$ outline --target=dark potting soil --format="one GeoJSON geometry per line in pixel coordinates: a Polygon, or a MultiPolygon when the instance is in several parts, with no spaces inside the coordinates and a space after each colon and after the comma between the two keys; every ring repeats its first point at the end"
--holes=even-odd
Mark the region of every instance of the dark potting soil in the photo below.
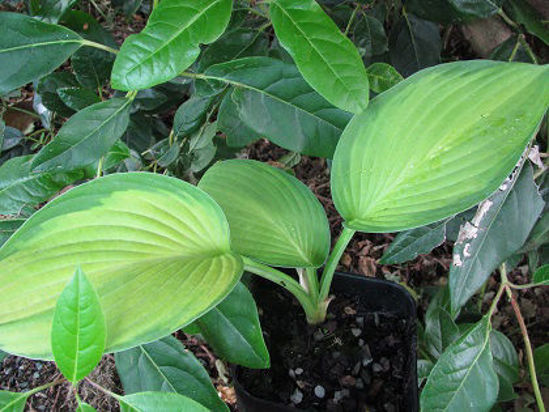
{"type": "Polygon", "coordinates": [[[305,410],[330,411],[404,411],[406,379],[410,366],[409,347],[414,331],[407,319],[397,317],[393,314],[367,312],[360,297],[339,295],[330,303],[327,321],[315,327],[308,325],[303,311],[291,295],[285,291],[259,280],[254,288],[254,295],[260,307],[260,319],[271,358],[271,368],[267,370],[252,370],[242,368],[239,377],[241,383],[253,396],[305,410]]]}

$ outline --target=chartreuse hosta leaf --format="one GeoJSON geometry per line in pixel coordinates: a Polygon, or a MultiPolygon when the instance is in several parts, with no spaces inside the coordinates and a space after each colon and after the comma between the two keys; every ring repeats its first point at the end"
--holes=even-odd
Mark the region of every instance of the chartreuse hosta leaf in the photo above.
{"type": "Polygon", "coordinates": [[[172,79],[192,64],[200,54],[200,43],[212,43],[223,33],[229,21],[232,9],[232,0],[163,0],[152,12],[146,27],[141,33],[129,36],[123,44],[114,64],[111,79],[113,88],[121,90],[132,90],[145,89],[172,79]]]}
{"type": "Polygon", "coordinates": [[[60,295],[56,307],[53,319],[51,337],[52,350],[57,367],[70,382],[75,383],[82,379],[92,371],[101,359],[105,347],[106,337],[106,324],[97,293],[81,269],[77,268],[73,278],[60,295]]]}
{"type": "Polygon", "coordinates": [[[405,80],[374,99],[366,110],[351,121],[345,130],[335,152],[331,181],[334,202],[348,227],[365,232],[389,232],[417,227],[437,221],[469,208],[493,193],[512,170],[538,126],[549,102],[549,67],[489,61],[467,61],[446,64],[427,69],[405,80]]]}
{"type": "Polygon", "coordinates": [[[450,345],[438,360],[428,378],[420,398],[421,410],[430,411],[455,411],[464,410],[489,411],[496,401],[498,394],[498,380],[494,367],[492,354],[490,348],[490,331],[491,327],[489,317],[487,316],[473,326],[458,339],[450,345]]]}
{"type": "Polygon", "coordinates": [[[209,194],[222,208],[230,224],[232,249],[241,254],[270,265],[288,267],[316,267],[323,264],[328,254],[330,243],[330,233],[327,218],[320,203],[308,188],[294,177],[281,170],[257,161],[239,159],[220,162],[211,167],[204,175],[198,186],[209,194]]]}
{"type": "Polygon", "coordinates": [[[358,51],[351,41],[341,32],[337,26],[324,12],[315,0],[276,0],[271,3],[270,10],[273,26],[277,37],[283,47],[289,52],[306,81],[319,93],[335,106],[353,113],[359,113],[368,105],[369,93],[368,76],[358,51]]]}
{"type": "Polygon", "coordinates": [[[115,357],[117,370],[126,394],[130,394],[148,391],[176,392],[192,399],[213,411],[228,411],[227,407],[218,395],[216,390],[213,386],[207,372],[198,360],[174,336],[169,336],[158,341],[136,347],[129,350],[117,353],[115,357]]]}
{"type": "Polygon", "coordinates": [[[199,317],[221,301],[237,283],[242,271],[242,259],[230,251],[229,227],[221,209],[210,197],[192,185],[166,176],[144,173],[121,173],[107,176],[79,186],[58,197],[33,215],[0,249],[0,350],[33,358],[51,358],[50,332],[55,302],[79,264],[98,293],[107,324],[106,352],[119,351],[161,338],[199,317]]]}
{"type": "Polygon", "coordinates": [[[26,84],[51,72],[63,63],[68,57],[82,46],[83,39],[76,33],[64,27],[45,23],[19,13],[0,12],[0,62],[0,95],[26,84]]]}

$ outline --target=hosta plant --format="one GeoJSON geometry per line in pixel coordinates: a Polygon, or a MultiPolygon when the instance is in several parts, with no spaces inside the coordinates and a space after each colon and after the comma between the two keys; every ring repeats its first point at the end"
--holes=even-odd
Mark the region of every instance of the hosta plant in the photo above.
{"type": "MultiPolygon", "coordinates": [[[[256,17],[247,25],[239,24],[243,8],[229,0],[164,0],[156,2],[144,30],[127,38],[118,51],[112,37],[85,12],[67,9],[38,9],[33,16],[0,12],[0,59],[11,64],[0,64],[0,95],[34,81],[36,107],[44,127],[31,150],[23,149],[25,155],[3,158],[0,173],[0,213],[14,218],[0,223],[8,235],[0,251],[0,351],[37,359],[55,359],[62,373],[75,387],[95,366],[103,353],[113,352],[127,396],[115,395],[123,410],[226,410],[200,365],[171,334],[180,329],[202,334],[222,359],[253,368],[269,367],[254,300],[240,279],[244,270],[274,282],[294,294],[312,325],[324,322],[331,298],[330,288],[339,259],[356,232],[375,233],[405,231],[385,257],[415,252],[412,231],[440,230],[453,217],[479,204],[475,217],[461,227],[450,277],[450,304],[432,309],[452,334],[442,336],[427,361],[434,363],[421,398],[426,410],[490,409],[503,392],[490,317],[504,291],[513,302],[513,286],[501,269],[502,283],[489,311],[476,323],[461,331],[455,322],[467,301],[481,288],[492,271],[524,245],[544,207],[526,159],[549,102],[549,69],[535,64],[475,60],[403,69],[405,80],[390,65],[378,62],[366,69],[361,59],[378,52],[358,49],[348,36],[360,7],[356,7],[343,33],[315,0],[276,0],[243,7],[256,17]],[[237,159],[219,161],[202,173],[223,148],[241,147],[262,136],[293,152],[330,158],[332,198],[344,224],[333,248],[326,212],[308,187],[286,171],[258,161],[237,159]],[[513,245],[501,252],[486,239],[498,215],[516,196],[529,201],[521,213],[529,222],[520,220],[513,245]],[[170,130],[157,116],[160,110],[179,104],[170,130]],[[53,134],[54,113],[69,119],[53,134]],[[73,72],[54,70],[70,58],[73,72]],[[71,183],[77,186],[51,200],[52,196],[71,183]],[[278,46],[268,49],[271,26],[278,46]],[[226,136],[225,143],[216,142],[218,130],[226,136]],[[297,279],[279,269],[296,269],[297,279]]],[[[36,389],[21,395],[0,391],[0,408],[18,410],[36,389]]],[[[527,351],[535,394],[540,399],[529,342],[527,351]]],[[[547,283],[546,266],[536,273],[534,284],[547,283]]],[[[507,218],[492,229],[501,237],[507,218]]],[[[377,27],[365,13],[365,23],[377,27]]]]}

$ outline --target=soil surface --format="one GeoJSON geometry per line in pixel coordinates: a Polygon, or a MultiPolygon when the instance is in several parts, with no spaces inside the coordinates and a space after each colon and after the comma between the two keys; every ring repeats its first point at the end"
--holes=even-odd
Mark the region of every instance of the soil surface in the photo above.
{"type": "Polygon", "coordinates": [[[304,314],[296,300],[286,290],[274,290],[268,282],[262,280],[253,283],[258,285],[253,291],[256,301],[260,302],[260,319],[271,358],[271,368],[267,370],[240,369],[239,382],[252,394],[260,398],[310,411],[403,411],[410,410],[406,397],[406,392],[411,363],[410,347],[416,327],[407,320],[388,313],[375,313],[367,309],[366,297],[338,294],[330,305],[327,321],[315,327],[307,324],[304,314]]]}

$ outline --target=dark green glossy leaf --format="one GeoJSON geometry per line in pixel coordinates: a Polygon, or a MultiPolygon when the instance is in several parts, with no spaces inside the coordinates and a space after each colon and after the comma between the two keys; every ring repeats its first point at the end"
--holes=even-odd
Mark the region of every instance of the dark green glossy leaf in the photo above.
{"type": "Polygon", "coordinates": [[[217,123],[209,123],[193,134],[189,140],[188,154],[190,158],[190,170],[195,173],[200,171],[207,167],[214,157],[216,152],[216,147],[213,143],[213,140],[217,132],[217,123]]]}
{"type": "Polygon", "coordinates": [[[189,398],[176,393],[164,392],[143,392],[124,396],[118,398],[121,412],[157,412],[161,411],[194,412],[205,412],[210,411],[197,402],[189,398]]]}
{"type": "Polygon", "coordinates": [[[54,72],[44,77],[38,81],[36,90],[40,95],[43,105],[51,111],[55,112],[64,117],[69,117],[76,111],[66,105],[58,94],[59,89],[78,86],[78,82],[72,73],[68,72],[54,72]]]}
{"type": "Polygon", "coordinates": [[[240,118],[238,106],[233,102],[231,93],[227,93],[224,97],[219,108],[217,121],[219,130],[226,135],[226,141],[228,146],[238,148],[243,147],[260,138],[259,134],[245,124],[243,120],[240,118]]]}
{"type": "Polygon", "coordinates": [[[502,333],[497,331],[492,331],[490,335],[490,344],[491,350],[494,360],[494,368],[498,376],[499,386],[498,401],[502,402],[511,400],[517,398],[512,385],[519,380],[519,365],[518,356],[512,342],[502,333]]]}
{"type": "Polygon", "coordinates": [[[418,385],[419,388],[428,377],[434,365],[430,360],[420,359],[417,362],[418,385]]]}
{"type": "Polygon", "coordinates": [[[4,359],[8,356],[9,356],[6,352],[0,351],[0,365],[4,359]]]}
{"type": "Polygon", "coordinates": [[[270,364],[269,354],[264,343],[257,310],[255,302],[251,294],[243,284],[239,283],[226,299],[205,315],[195,321],[194,325],[198,327],[199,331],[218,356],[229,362],[251,368],[268,368],[270,364]]]}
{"type": "Polygon", "coordinates": [[[71,117],[62,127],[51,143],[42,148],[32,162],[33,171],[66,170],[72,170],[86,166],[96,161],[102,156],[106,154],[116,141],[121,137],[128,126],[131,100],[127,99],[114,98],[107,101],[97,103],[82,110],[71,117]]]}
{"type": "Polygon", "coordinates": [[[256,133],[289,150],[314,156],[331,157],[343,129],[350,118],[350,114],[334,107],[314,91],[310,87],[303,79],[295,66],[267,57],[252,57],[212,66],[206,71],[205,76],[211,81],[216,79],[235,86],[234,90],[225,99],[230,98],[233,108],[229,107],[229,115],[224,113],[227,103],[220,110],[220,129],[227,134],[226,119],[236,111],[240,120],[250,129],[256,133]]]}
{"type": "Polygon", "coordinates": [[[219,397],[216,390],[213,386],[207,372],[198,360],[173,336],[169,336],[158,341],[115,354],[116,366],[126,394],[149,391],[176,392],[192,399],[213,411],[228,411],[227,407],[219,397]]]}
{"type": "Polygon", "coordinates": [[[25,219],[7,219],[9,220],[0,219],[0,246],[6,242],[9,238],[25,221],[25,219]]]}
{"type": "Polygon", "coordinates": [[[541,285],[549,285],[549,264],[547,264],[537,269],[533,276],[533,283],[541,285]]]}
{"type": "Polygon", "coordinates": [[[99,298],[93,286],[89,281],[82,270],[78,267],[73,278],[59,296],[53,318],[51,337],[52,350],[57,367],[68,380],[74,384],[81,380],[91,372],[100,361],[105,348],[106,336],[106,325],[99,298]]]}
{"type": "Polygon", "coordinates": [[[77,0],[41,0],[36,2],[30,1],[31,9],[31,14],[39,19],[49,23],[57,23],[65,13],[77,0]],[[32,7],[34,4],[37,7],[32,7]]]}
{"type": "Polygon", "coordinates": [[[205,49],[200,57],[197,66],[197,70],[201,72],[214,64],[226,62],[244,57],[253,56],[263,56],[267,55],[268,43],[268,38],[263,31],[251,28],[241,28],[227,32],[215,42],[205,49]]]}
{"type": "Polygon", "coordinates": [[[51,173],[45,172],[33,172],[31,167],[32,155],[13,158],[7,161],[0,167],[0,214],[5,215],[10,215],[29,214],[34,211],[33,207],[49,199],[59,191],[79,178],[83,176],[80,171],[51,173]]]}
{"type": "MultiPolygon", "coordinates": [[[[100,87],[109,79],[114,59],[114,54],[100,49],[90,47],[80,48],[72,57],[71,61],[75,74],[78,80],[83,86],[94,89],[100,87]]],[[[79,34],[86,39],[106,45],[117,50],[118,47],[112,35],[99,24],[95,18],[86,13],[77,10],[66,13],[63,19],[65,25],[79,34]]]]}
{"type": "Polygon", "coordinates": [[[384,264],[396,264],[401,263],[415,259],[420,254],[424,254],[428,253],[434,248],[438,246],[444,242],[446,235],[446,226],[447,220],[443,220],[429,225],[420,227],[399,233],[395,238],[388,249],[384,253],[379,263],[384,264]]]}
{"type": "Polygon", "coordinates": [[[12,392],[6,391],[0,391],[0,412],[23,412],[25,407],[26,402],[29,394],[23,393],[12,392]]]}
{"type": "Polygon", "coordinates": [[[231,233],[231,244],[234,251],[272,266],[295,267],[317,267],[323,264],[327,256],[330,244],[330,235],[327,218],[320,203],[307,186],[286,172],[263,163],[251,160],[238,159],[216,163],[206,172],[199,183],[199,187],[211,196],[221,206],[229,222],[231,233]]]}
{"type": "Polygon", "coordinates": [[[179,107],[174,115],[173,126],[174,135],[178,137],[187,136],[196,131],[204,124],[208,112],[215,98],[210,96],[204,97],[197,97],[193,96],[182,104],[179,107]]]}
{"type": "Polygon", "coordinates": [[[448,346],[456,340],[460,335],[458,327],[449,313],[444,308],[440,307],[435,302],[435,305],[431,304],[428,309],[425,318],[425,336],[427,348],[432,356],[436,359],[438,359],[448,346]]]}
{"type": "Polygon", "coordinates": [[[498,379],[495,371],[489,341],[491,325],[488,316],[484,318],[472,327],[456,341],[449,346],[436,363],[428,378],[420,398],[421,409],[427,411],[457,411],[462,410],[489,411],[496,402],[498,393],[498,379]]]}
{"type": "Polygon", "coordinates": [[[504,182],[500,188],[489,198],[480,205],[473,220],[462,227],[453,251],[453,263],[450,271],[449,282],[452,304],[452,314],[456,315],[469,298],[478,290],[490,275],[499,265],[522,247],[545,205],[534,182],[532,168],[527,163],[521,173],[515,175],[508,181],[504,182]]]}
{"type": "Polygon", "coordinates": [[[536,370],[538,377],[545,386],[549,386],[549,344],[545,344],[535,349],[534,354],[534,358],[536,370]]]}
{"type": "Polygon", "coordinates": [[[403,77],[397,72],[395,68],[390,65],[386,63],[374,63],[367,68],[367,73],[369,80],[370,88],[373,92],[377,93],[381,93],[389,89],[403,80],[403,77]]]}
{"type": "Polygon", "coordinates": [[[49,73],[59,66],[73,53],[81,47],[82,38],[77,34],[67,28],[42,22],[19,13],[0,12],[0,59],[4,62],[9,62],[9,64],[0,64],[0,95],[4,94],[13,89],[20,87],[49,73]]]}
{"type": "Polygon", "coordinates": [[[232,8],[232,0],[163,0],[154,9],[145,28],[141,33],[129,36],[124,42],[114,64],[111,81],[113,88],[126,91],[133,90],[145,89],[172,79],[192,64],[197,58],[200,52],[200,43],[212,43],[222,34],[228,24],[232,8]]]}
{"type": "Polygon", "coordinates": [[[530,63],[535,63],[525,47],[519,36],[520,35],[513,35],[499,45],[492,51],[490,55],[490,59],[504,61],[512,61],[530,63]]]}
{"type": "Polygon", "coordinates": [[[507,0],[505,3],[509,10],[510,17],[515,21],[525,27],[527,31],[542,40],[547,45],[549,45],[549,28],[547,19],[540,15],[534,7],[525,0],[507,0]]]}
{"type": "Polygon", "coordinates": [[[499,11],[502,1],[503,0],[408,0],[405,3],[406,9],[422,18],[440,23],[445,23],[461,22],[481,18],[485,18],[495,14],[499,11]]]}
{"type": "Polygon", "coordinates": [[[411,14],[404,14],[392,29],[390,36],[390,54],[391,62],[398,72],[407,77],[421,69],[438,64],[440,61],[440,56],[442,44],[438,25],[434,23],[421,19],[411,14]]]}
{"type": "Polygon", "coordinates": [[[360,56],[355,46],[339,29],[336,25],[324,12],[315,0],[276,0],[270,3],[270,15],[276,35],[281,45],[289,52],[306,81],[321,95],[334,105],[344,110],[354,113],[359,113],[367,107],[369,96],[368,78],[360,56]]]}
{"type": "MultiPolygon", "coordinates": [[[[363,13],[354,23],[351,29],[353,42],[356,46],[360,55],[364,58],[369,59],[374,56],[380,55],[388,51],[388,41],[382,22],[371,16],[363,13]]],[[[371,83],[369,88],[372,88],[371,83]]]]}
{"type": "Polygon", "coordinates": [[[133,103],[133,109],[138,110],[151,111],[156,109],[168,101],[168,97],[162,91],[155,89],[145,89],[139,91],[136,96],[133,103]]]}
{"type": "Polygon", "coordinates": [[[353,118],[342,135],[334,157],[331,179],[332,196],[337,209],[351,228],[368,232],[392,232],[421,226],[443,219],[470,208],[493,193],[514,168],[528,143],[538,128],[549,101],[549,68],[519,63],[504,63],[485,60],[456,62],[429,68],[403,81],[389,90],[377,96],[363,113],[353,118]],[[490,148],[498,146],[499,150],[495,152],[490,148]]]}
{"type": "Polygon", "coordinates": [[[91,90],[79,87],[68,87],[66,88],[60,88],[56,91],[61,100],[66,106],[75,111],[78,111],[101,101],[99,97],[91,90]]]}

